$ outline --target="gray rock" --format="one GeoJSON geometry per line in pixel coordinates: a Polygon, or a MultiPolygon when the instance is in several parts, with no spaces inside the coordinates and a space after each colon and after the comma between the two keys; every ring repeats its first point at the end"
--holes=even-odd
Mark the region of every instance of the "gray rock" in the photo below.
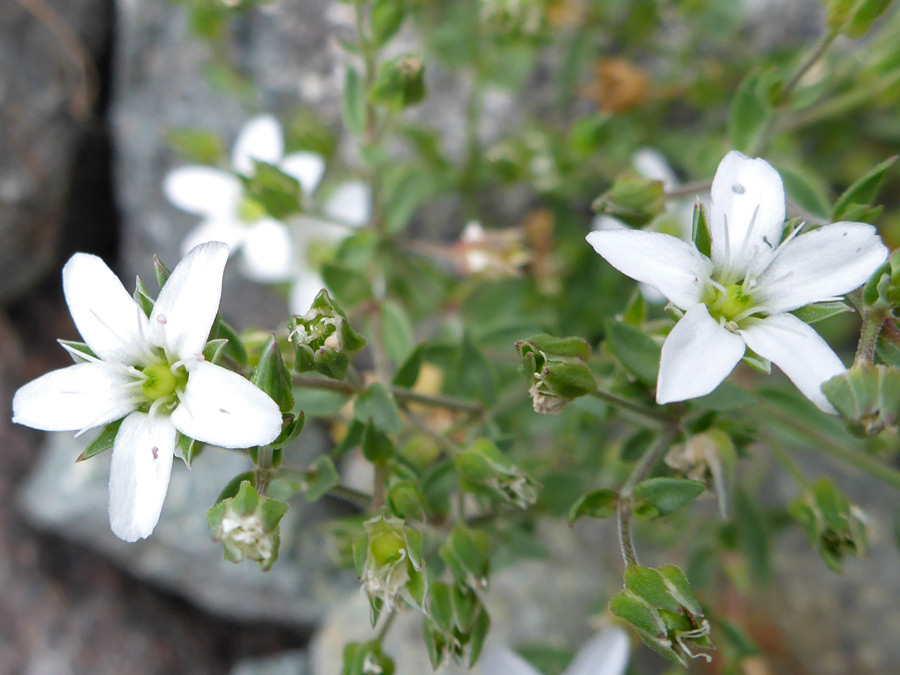
{"type": "MultiPolygon", "coordinates": [[[[82,463],[73,462],[87,442],[65,433],[51,434],[41,462],[20,495],[25,516],[37,526],[100,550],[134,574],[168,589],[217,614],[244,621],[259,620],[305,626],[316,623],[332,603],[356,583],[349,576],[335,573],[328,559],[328,553],[313,534],[331,511],[325,503],[307,504],[302,498],[294,500],[281,525],[282,541],[279,562],[265,574],[253,562],[236,565],[223,560],[221,545],[211,542],[204,512],[214,503],[219,492],[232,477],[251,468],[248,458],[238,453],[209,447],[194,463],[190,471],[177,459],[160,521],[151,538],[132,544],[122,542],[110,532],[107,511],[107,488],[110,451],[82,463]]],[[[309,458],[289,449],[289,462],[301,465],[309,458]]],[[[315,428],[308,428],[303,434],[310,446],[315,447],[315,428]]]]}
{"type": "MultiPolygon", "coordinates": [[[[20,1],[0,4],[0,144],[0,270],[0,302],[13,298],[24,291],[48,272],[58,253],[62,224],[76,149],[90,115],[90,91],[82,78],[82,51],[89,56],[99,51],[108,26],[109,14],[106,0],[49,0],[39,3],[20,1]]],[[[87,80],[87,86],[96,86],[96,80],[87,80]]]]}

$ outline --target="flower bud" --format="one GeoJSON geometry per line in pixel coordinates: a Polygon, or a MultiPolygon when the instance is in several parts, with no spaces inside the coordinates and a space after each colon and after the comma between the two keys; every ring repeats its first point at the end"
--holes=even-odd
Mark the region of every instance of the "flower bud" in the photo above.
{"type": "Polygon", "coordinates": [[[371,93],[372,100],[387,107],[398,111],[421,102],[425,97],[424,63],[419,56],[408,54],[393,59],[382,64],[371,93]]]}
{"type": "Polygon", "coordinates": [[[861,436],[866,435],[876,435],[887,428],[896,428],[900,422],[900,370],[887,366],[859,363],[823,384],[822,389],[829,401],[844,418],[851,432],[861,436]]]}
{"type": "Polygon", "coordinates": [[[531,384],[529,389],[535,411],[544,414],[558,414],[571,400],[593,392],[596,388],[594,377],[587,365],[590,354],[590,346],[581,338],[557,338],[547,335],[539,335],[516,343],[516,348],[523,360],[523,370],[530,376],[531,384]]]}
{"type": "Polygon", "coordinates": [[[537,483],[525,472],[519,468],[490,441],[486,439],[480,439],[456,457],[455,462],[464,489],[471,491],[486,491],[491,494],[522,508],[526,508],[537,501],[537,483]]]}
{"type": "Polygon", "coordinates": [[[595,199],[592,205],[593,210],[598,213],[607,215],[637,227],[645,225],[665,210],[664,189],[662,182],[644,178],[630,171],[627,171],[617,177],[610,189],[595,199]]]}
{"type": "Polygon", "coordinates": [[[303,316],[293,316],[289,323],[289,341],[294,345],[296,360],[295,367],[298,372],[305,372],[313,370],[333,379],[343,379],[349,367],[351,355],[365,346],[365,339],[353,330],[346,315],[324,288],[316,297],[309,311],[303,316]]]}
{"type": "Polygon", "coordinates": [[[358,578],[362,581],[364,590],[369,600],[372,624],[376,623],[383,608],[392,609],[397,603],[397,598],[401,597],[411,604],[421,605],[425,598],[426,580],[423,567],[421,534],[403,524],[401,519],[385,517],[383,514],[364,523],[365,534],[353,543],[353,556],[358,578]]]}
{"type": "Polygon", "coordinates": [[[213,540],[223,543],[225,559],[235,563],[250,559],[258,562],[264,571],[268,570],[277,559],[280,542],[279,529],[279,522],[288,509],[288,505],[259,495],[249,481],[242,481],[236,496],[221,501],[207,511],[207,518],[213,540]]]}
{"type": "Polygon", "coordinates": [[[509,228],[501,230],[485,230],[479,222],[471,221],[466,225],[459,242],[455,247],[459,254],[459,268],[462,274],[480,274],[491,278],[514,277],[521,276],[521,267],[531,261],[531,253],[527,250],[523,231],[519,228],[509,228]]]}
{"type": "Polygon", "coordinates": [[[679,568],[670,565],[655,569],[629,565],[625,572],[625,588],[610,600],[609,607],[613,614],[630,623],[646,645],[661,655],[687,668],[687,658],[701,657],[710,660],[707,655],[694,653],[694,649],[711,649],[710,625],[692,591],[685,575],[679,568]]]}
{"type": "Polygon", "coordinates": [[[790,505],[790,512],[804,527],[811,544],[816,547],[826,564],[832,571],[841,572],[843,565],[843,558],[848,555],[861,558],[866,552],[868,545],[866,530],[865,516],[859,507],[850,503],[829,478],[821,477],[802,498],[790,505]]]}

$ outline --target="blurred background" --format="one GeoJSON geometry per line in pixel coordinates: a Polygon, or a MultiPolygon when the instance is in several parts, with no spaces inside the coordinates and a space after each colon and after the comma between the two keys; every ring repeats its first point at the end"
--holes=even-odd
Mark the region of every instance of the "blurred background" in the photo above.
{"type": "MultiPolygon", "coordinates": [[[[293,146],[315,150],[349,174],[358,162],[358,148],[341,131],[341,94],[346,56],[338,41],[354,31],[351,7],[335,0],[277,0],[265,3],[209,0],[4,0],[0,5],[0,406],[8,411],[16,387],[70,360],[55,338],[78,339],[61,294],[60,267],[75,250],[103,256],[129,287],[136,275],[152,280],[152,254],[172,265],[196,219],[171,207],[161,190],[171,168],[222,154],[247,119],[258,112],[277,113],[293,146]]],[[[592,335],[584,307],[621,310],[623,280],[584,270],[599,261],[576,247],[592,221],[589,206],[641,147],[652,147],[668,160],[673,178],[684,183],[709,177],[725,151],[730,101],[745,75],[756,67],[780,67],[815,42],[823,30],[822,5],[816,0],[674,2],[575,0],[493,3],[501,22],[487,33],[469,32],[473,6],[480,20],[490,21],[491,0],[462,3],[413,0],[418,20],[401,31],[395,50],[421,49],[427,60],[428,99],[410,114],[424,161],[481,162],[452,190],[423,189],[409,232],[440,243],[456,240],[474,208],[488,224],[526,228],[539,257],[547,218],[555,225],[565,273],[533,266],[539,284],[575,289],[556,304],[568,334],[592,335]],[[480,79],[471,77],[473,53],[480,53],[480,79]],[[429,139],[439,139],[440,153],[428,160],[429,139]],[[470,124],[474,99],[478,108],[473,141],[470,124]]],[[[226,481],[242,470],[241,458],[229,457],[190,476],[177,466],[159,528],[150,540],[128,546],[109,533],[106,512],[108,457],[74,465],[83,441],[12,426],[6,413],[0,423],[0,673],[330,673],[343,640],[367,624],[351,574],[331,567],[320,521],[345,507],[330,501],[293,508],[282,559],[270,573],[222,562],[220,548],[209,541],[203,514],[226,481]]],[[[896,496],[873,480],[853,475],[841,487],[872,511],[872,555],[837,576],[828,572],[801,537],[779,539],[767,583],[732,607],[767,655],[747,665],[746,673],[888,673],[900,662],[900,559],[891,541],[896,496]]],[[[771,161],[796,175],[787,191],[809,213],[900,147],[897,19],[889,16],[881,30],[861,43],[840,42],[828,68],[830,94],[846,99],[836,112],[814,106],[773,138],[771,161]]],[[[547,564],[515,567],[497,582],[497,622],[519,623],[495,637],[514,643],[533,638],[554,623],[583,622],[621,582],[613,531],[600,523],[554,549],[568,572],[546,579],[547,564]]],[[[277,325],[284,317],[284,297],[227,271],[222,313],[239,328],[277,325]]],[[[898,244],[898,176],[889,175],[881,196],[887,208],[878,222],[889,247],[898,244]]],[[[311,458],[329,444],[327,430],[312,426],[304,435],[304,453],[311,458]]],[[[663,662],[641,651],[636,672],[664,672],[663,662]]],[[[762,491],[778,502],[789,488],[775,482],[762,491]]],[[[825,331],[838,342],[852,331],[837,323],[825,331]]],[[[817,71],[812,72],[804,95],[816,97],[817,71]]]]}

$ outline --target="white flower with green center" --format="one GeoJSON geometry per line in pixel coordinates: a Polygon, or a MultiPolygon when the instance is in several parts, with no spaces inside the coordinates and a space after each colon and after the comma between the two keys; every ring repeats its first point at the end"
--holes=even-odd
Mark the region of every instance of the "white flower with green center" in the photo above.
{"type": "Polygon", "coordinates": [[[114,442],[110,478],[109,512],[112,531],[127,542],[150,536],[158,520],[167,489],[176,443],[176,431],[199,441],[233,449],[272,443],[282,429],[282,416],[276,402],[242,376],[204,360],[202,353],[217,312],[228,249],[224,243],[214,242],[195,247],[176,267],[160,293],[149,318],[99,257],[76,253],[62,269],[65,297],[78,331],[95,356],[69,349],[81,363],[49,373],[19,388],[13,399],[13,422],[48,431],[83,431],[122,420],[114,442]]]}
{"type": "Polygon", "coordinates": [[[296,152],[285,155],[284,132],[274,116],[260,115],[248,121],[240,131],[234,145],[231,160],[233,173],[212,167],[195,165],[176,168],[165,176],[163,191],[168,200],[179,209],[204,218],[182,243],[184,253],[199,244],[210,241],[224,241],[233,253],[240,250],[240,269],[247,278],[260,283],[291,282],[290,303],[291,312],[302,314],[308,310],[315,296],[324,285],[318,269],[323,249],[331,249],[348,234],[348,229],[361,227],[370,220],[372,199],[369,185],[360,181],[341,182],[328,194],[321,207],[325,220],[304,215],[292,217],[286,224],[269,216],[258,203],[246,198],[238,174],[251,177],[255,174],[254,160],[271,164],[298,182],[306,200],[316,192],[325,172],[325,159],[313,152],[296,152]]]}
{"type": "Polygon", "coordinates": [[[665,234],[634,230],[592,231],[586,239],[612,266],[635,280],[653,286],[684,313],[663,344],[655,399],[661,404],[695,398],[711,392],[727,377],[749,348],[759,356],[776,364],[804,395],[824,411],[834,412],[821,391],[821,384],[845,369],[839,358],[814,330],[790,312],[810,304],[835,300],[863,284],[889,255],[872,225],[842,221],[800,235],[801,226],[784,236],[785,200],[781,177],[767,162],[732,151],[720,163],[712,185],[709,223],[710,257],[701,254],[693,244],[665,234]]]}

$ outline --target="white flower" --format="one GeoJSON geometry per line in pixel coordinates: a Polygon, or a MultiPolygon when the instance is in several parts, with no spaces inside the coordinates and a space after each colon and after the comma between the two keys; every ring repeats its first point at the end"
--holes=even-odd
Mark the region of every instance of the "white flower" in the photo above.
{"type": "MultiPolygon", "coordinates": [[[[621,627],[611,627],[596,636],[581,648],[562,675],[625,675],[630,655],[630,647],[628,635],[621,627]]],[[[485,675],[539,675],[538,671],[514,652],[508,649],[494,647],[486,650],[478,665],[479,672],[485,675]]]]}
{"type": "MultiPolygon", "coordinates": [[[[346,227],[360,227],[368,222],[371,212],[371,196],[368,185],[359,181],[350,181],[337,185],[322,207],[324,215],[334,223],[306,216],[294,218],[290,230],[284,223],[267,216],[245,199],[241,180],[232,173],[207,166],[185,166],[168,173],[163,184],[163,192],[171,203],[184,211],[201,216],[204,220],[182,242],[183,253],[206,241],[224,241],[232,252],[241,251],[241,271],[249,279],[263,283],[292,282],[290,306],[295,313],[305,313],[323,283],[309,259],[317,244],[333,245],[346,235],[346,227]]],[[[248,121],[241,130],[235,142],[232,154],[232,169],[238,174],[252,176],[255,171],[254,159],[271,164],[298,181],[305,196],[310,197],[319,185],[325,170],[325,160],[314,152],[297,152],[284,156],[283,130],[272,115],[260,115],[248,121]]]]}
{"type": "Polygon", "coordinates": [[[748,349],[778,365],[799,390],[822,410],[833,412],[821,390],[822,383],[844,370],[844,365],[816,332],[789,312],[813,303],[834,300],[864,283],[889,254],[871,224],[840,222],[799,236],[800,226],[783,238],[785,211],[784,189],[778,173],[766,162],[731,151],[720,163],[711,188],[712,203],[709,220],[711,255],[709,259],[688,242],[661,233],[632,230],[593,231],[586,238],[596,251],[618,270],[636,280],[654,287],[684,313],[663,344],[655,399],[661,404],[698,397],[709,393],[725,379],[748,349]]]}
{"type": "Polygon", "coordinates": [[[92,255],[76,253],[63,268],[64,294],[77,329],[97,358],[69,349],[80,363],[48,373],[18,389],[13,400],[13,422],[48,431],[84,431],[124,418],[114,442],[110,478],[109,512],[112,532],[128,542],[149,536],[157,523],[167,489],[178,432],[196,440],[228,448],[243,448],[272,442],[280,432],[283,418],[275,401],[240,375],[204,361],[202,353],[218,309],[223,271],[229,253],[226,245],[215,241],[196,247],[177,265],[159,295],[149,319],[102,260],[92,255]]]}

